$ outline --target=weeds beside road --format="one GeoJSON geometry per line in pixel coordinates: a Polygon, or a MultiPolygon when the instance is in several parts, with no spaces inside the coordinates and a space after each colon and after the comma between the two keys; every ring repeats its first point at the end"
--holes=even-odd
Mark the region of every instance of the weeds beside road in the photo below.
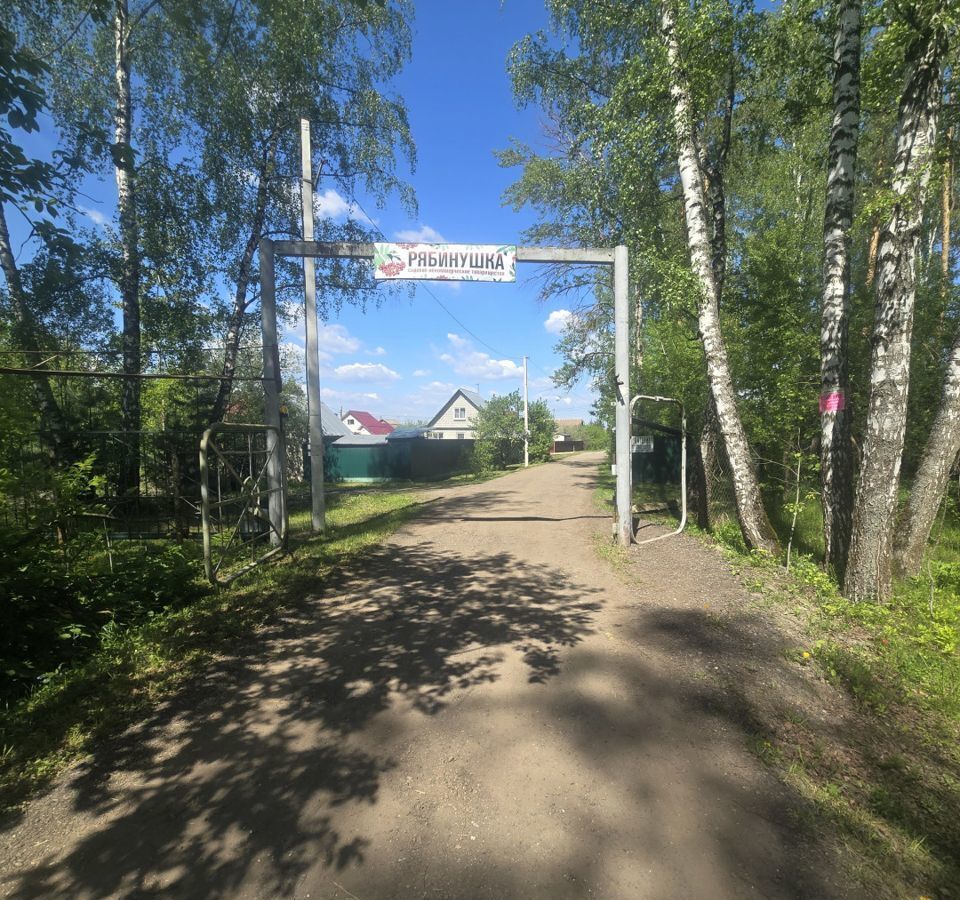
{"type": "Polygon", "coordinates": [[[305,582],[315,583],[410,520],[420,506],[417,494],[409,493],[370,493],[346,494],[329,498],[327,532],[320,537],[302,533],[310,512],[292,515],[292,554],[281,562],[253,571],[229,590],[197,592],[196,583],[180,604],[175,602],[153,614],[145,623],[126,629],[106,629],[97,648],[82,664],[54,673],[29,695],[0,710],[0,809],[9,813],[71,763],[86,754],[98,740],[118,730],[209,665],[214,658],[234,651],[279,609],[293,603],[305,582]]]}

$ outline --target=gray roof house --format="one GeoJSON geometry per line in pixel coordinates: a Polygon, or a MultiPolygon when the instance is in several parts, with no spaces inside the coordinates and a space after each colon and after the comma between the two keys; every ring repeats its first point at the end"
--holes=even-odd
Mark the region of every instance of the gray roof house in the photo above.
{"type": "Polygon", "coordinates": [[[475,439],[474,422],[477,412],[484,407],[485,402],[477,392],[460,387],[427,425],[428,436],[437,439],[475,439]]]}
{"type": "Polygon", "coordinates": [[[326,443],[353,434],[350,430],[341,420],[338,414],[321,401],[321,427],[326,443]]]}

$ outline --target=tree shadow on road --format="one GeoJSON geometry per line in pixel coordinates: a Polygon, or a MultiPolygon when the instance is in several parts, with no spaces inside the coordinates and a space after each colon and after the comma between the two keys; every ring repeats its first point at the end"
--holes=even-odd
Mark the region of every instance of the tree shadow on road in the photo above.
{"type": "MultiPolygon", "coordinates": [[[[6,873],[0,885],[19,897],[167,894],[178,896],[225,896],[254,884],[260,896],[290,895],[303,873],[320,859],[335,872],[364,860],[365,836],[339,833],[333,813],[339,805],[377,803],[381,775],[396,764],[390,757],[351,745],[351,736],[392,705],[406,702],[427,716],[443,709],[452,693],[498,679],[498,666],[512,647],[522,656],[532,682],[545,682],[559,671],[557,650],[580,642],[600,604],[591,598],[592,589],[567,582],[554,570],[522,563],[505,553],[463,559],[440,554],[428,544],[411,547],[385,546],[362,556],[351,571],[322,586],[292,566],[283,589],[300,600],[249,649],[249,655],[230,658],[75,771],[62,791],[69,806],[64,815],[83,815],[90,829],[32,867],[6,873]]],[[[57,823],[51,823],[51,840],[57,841],[57,823]]]]}

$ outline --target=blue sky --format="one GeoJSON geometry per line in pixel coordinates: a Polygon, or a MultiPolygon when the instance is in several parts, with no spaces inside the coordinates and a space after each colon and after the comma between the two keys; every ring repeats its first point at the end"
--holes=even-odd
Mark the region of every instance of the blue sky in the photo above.
{"type": "MultiPolygon", "coordinates": [[[[531,213],[502,207],[502,194],[520,171],[500,169],[493,154],[515,137],[536,147],[542,143],[539,110],[517,110],[505,66],[509,51],[525,34],[547,26],[547,14],[540,0],[416,0],[412,60],[387,89],[405,98],[418,157],[416,172],[405,174],[416,190],[420,215],[412,222],[398,202],[378,210],[361,195],[359,206],[339,192],[335,183],[320,181],[315,198],[316,215],[342,221],[348,217],[365,219],[367,212],[388,240],[499,244],[519,243],[522,230],[533,222],[531,213]]],[[[560,302],[543,305],[538,299],[537,266],[520,264],[515,284],[416,282],[412,298],[384,293],[384,303],[365,312],[348,306],[320,325],[322,398],[335,409],[365,409],[383,418],[407,421],[430,418],[458,387],[470,387],[486,397],[522,387],[521,356],[529,356],[530,397],[545,399],[558,418],[588,418],[593,396],[585,384],[566,392],[554,387],[549,376],[561,361],[553,349],[568,313],[560,302]]],[[[80,203],[81,212],[97,226],[110,223],[115,205],[115,189],[111,177],[84,184],[87,200],[80,203]]],[[[302,364],[302,321],[283,335],[292,367],[302,364]]],[[[29,138],[27,151],[47,156],[57,141],[52,126],[29,138]]],[[[21,227],[10,221],[15,244],[21,227]]]]}
{"type": "MultiPolygon", "coordinates": [[[[512,136],[537,146],[540,142],[540,121],[537,109],[517,110],[506,71],[506,59],[513,44],[529,32],[548,25],[542,0],[458,0],[417,0],[412,60],[392,86],[407,102],[419,159],[413,179],[419,203],[419,220],[411,222],[398,206],[375,211],[363,204],[387,239],[503,244],[520,242],[520,232],[533,221],[529,212],[516,213],[500,204],[503,191],[520,173],[498,167],[493,151],[506,147],[512,136]]],[[[336,408],[364,408],[387,419],[418,419],[434,414],[458,386],[478,389],[484,397],[521,388],[521,356],[529,356],[530,397],[546,399],[557,417],[588,418],[592,395],[585,385],[568,393],[553,387],[549,376],[560,361],[553,349],[567,313],[560,302],[543,306],[538,300],[535,265],[520,264],[516,284],[418,283],[413,298],[388,297],[379,309],[363,312],[347,307],[321,327],[321,373],[324,401],[336,408]]],[[[340,216],[363,214],[321,183],[318,190],[318,213],[340,216]]]]}

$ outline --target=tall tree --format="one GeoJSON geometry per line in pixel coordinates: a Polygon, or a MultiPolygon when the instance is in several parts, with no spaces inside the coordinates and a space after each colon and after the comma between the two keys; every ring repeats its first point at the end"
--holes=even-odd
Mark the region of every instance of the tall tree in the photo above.
{"type": "Polygon", "coordinates": [[[732,476],[739,522],[748,547],[774,552],[778,549],[778,542],[763,506],[758,479],[738,409],[725,345],[720,326],[717,285],[714,273],[703,189],[704,175],[697,149],[695,118],[688,78],[682,61],[675,10],[668,0],[662,6],[661,22],[668,63],[677,157],[682,186],[691,265],[698,280],[701,293],[698,314],[698,325],[706,359],[709,387],[732,476]]]}
{"type": "Polygon", "coordinates": [[[839,580],[843,580],[850,538],[854,475],[849,398],[848,343],[851,264],[850,255],[860,114],[859,108],[861,0],[840,0],[837,9],[837,24],[834,43],[833,116],[828,156],[827,194],[824,217],[821,346],[821,482],[824,531],[825,561],[839,580]]]}
{"type": "MultiPolygon", "coordinates": [[[[18,45],[16,33],[0,23],[0,173],[0,268],[4,275],[16,343],[25,354],[27,367],[36,370],[31,385],[40,416],[40,432],[56,462],[65,462],[69,440],[66,422],[49,380],[44,374],[50,368],[44,354],[38,327],[12,246],[4,205],[9,203],[26,216],[25,207],[31,207],[37,213],[56,214],[58,195],[69,195],[63,171],[52,163],[29,159],[6,125],[24,133],[38,130],[37,118],[47,99],[41,83],[49,71],[46,62],[28,48],[18,45]]],[[[47,218],[34,224],[33,230],[50,241],[64,243],[64,237],[47,218]]]]}
{"type": "MultiPolygon", "coordinates": [[[[359,4],[352,0],[314,0],[291,8],[241,0],[207,5],[207,28],[188,35],[181,52],[190,73],[183,86],[193,120],[191,138],[213,216],[211,226],[224,264],[218,275],[232,287],[232,300],[227,310],[221,380],[210,414],[213,421],[223,418],[232,387],[244,326],[257,293],[252,288],[258,242],[267,232],[299,232],[294,174],[299,170],[298,117],[312,120],[316,175],[352,198],[360,184],[378,205],[393,193],[411,212],[415,205],[411,190],[395,173],[399,159],[414,163],[415,153],[403,102],[387,94],[384,87],[409,58],[412,6],[405,0],[381,4],[359,4]]],[[[320,309],[348,302],[361,306],[372,295],[373,284],[354,269],[321,264],[320,309]]],[[[317,240],[370,240],[374,234],[359,217],[340,226],[319,216],[317,240]]]]}
{"type": "Polygon", "coordinates": [[[127,0],[116,0],[112,25],[114,44],[114,143],[110,149],[117,192],[117,203],[120,243],[120,268],[118,279],[122,316],[122,335],[121,339],[123,371],[129,377],[124,380],[122,394],[122,422],[127,448],[121,474],[121,490],[128,495],[138,495],[140,483],[140,443],[141,407],[140,392],[141,352],[140,315],[140,240],[136,202],[136,164],[132,140],[133,128],[133,109],[131,79],[131,38],[133,25],[127,0]]]}
{"type": "Polygon", "coordinates": [[[941,400],[908,499],[896,536],[894,565],[897,574],[910,576],[918,573],[932,528],[949,480],[951,469],[960,451],[960,330],[953,344],[943,385],[941,400]]]}
{"type": "Polygon", "coordinates": [[[875,281],[876,303],[870,360],[870,392],[859,476],[857,481],[850,548],[843,585],[845,594],[854,600],[885,600],[891,593],[893,534],[904,444],[910,374],[911,342],[916,292],[916,267],[925,198],[933,155],[941,97],[942,62],[947,48],[946,3],[941,0],[922,6],[923,19],[912,15],[912,31],[905,53],[906,81],[899,105],[889,214],[880,232],[875,281]]]}

